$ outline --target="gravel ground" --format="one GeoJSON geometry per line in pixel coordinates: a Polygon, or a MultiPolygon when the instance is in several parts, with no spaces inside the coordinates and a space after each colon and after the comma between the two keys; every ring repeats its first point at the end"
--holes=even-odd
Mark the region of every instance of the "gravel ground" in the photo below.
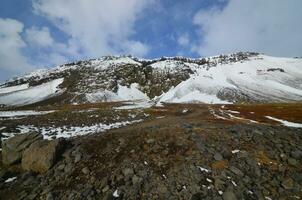
{"type": "MultiPolygon", "coordinates": [[[[302,129],[285,127],[275,122],[270,122],[259,115],[251,120],[256,120],[260,123],[251,123],[246,120],[229,118],[223,119],[215,117],[212,111],[219,114],[220,106],[194,105],[169,105],[162,108],[150,109],[143,111],[153,116],[143,122],[100,134],[71,138],[62,157],[53,168],[44,174],[36,174],[29,172],[21,172],[17,165],[9,169],[2,167],[1,171],[0,194],[1,199],[145,199],[221,199],[225,200],[244,199],[302,199],[302,129]],[[17,179],[5,183],[6,179],[17,176],[17,179]]],[[[265,109],[260,107],[258,112],[253,106],[240,109],[240,106],[224,107],[225,118],[227,110],[263,113],[265,109]]],[[[295,122],[301,122],[300,114],[295,111],[301,108],[293,109],[287,107],[278,114],[283,113],[290,116],[286,111],[292,110],[295,122]]],[[[271,105],[271,111],[277,115],[275,108],[271,105]]],[[[237,114],[240,118],[245,117],[237,114]]],[[[270,111],[268,106],[266,110],[270,111]]]]}

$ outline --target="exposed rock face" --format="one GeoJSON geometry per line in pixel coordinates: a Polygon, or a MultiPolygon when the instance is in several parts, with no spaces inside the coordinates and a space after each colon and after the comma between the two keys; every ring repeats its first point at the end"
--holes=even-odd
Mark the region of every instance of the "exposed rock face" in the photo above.
{"type": "Polygon", "coordinates": [[[42,135],[38,133],[29,133],[27,134],[21,134],[3,141],[2,146],[3,146],[2,155],[2,161],[4,165],[10,165],[18,163],[21,161],[22,155],[25,149],[29,147],[31,144],[35,142],[43,139],[42,135]]]}
{"type": "Polygon", "coordinates": [[[34,143],[28,148],[24,151],[21,164],[23,169],[25,170],[29,170],[40,173],[44,173],[48,170],[54,165],[58,158],[64,147],[65,140],[63,139],[59,139],[51,141],[45,140],[38,141],[34,143]]]}

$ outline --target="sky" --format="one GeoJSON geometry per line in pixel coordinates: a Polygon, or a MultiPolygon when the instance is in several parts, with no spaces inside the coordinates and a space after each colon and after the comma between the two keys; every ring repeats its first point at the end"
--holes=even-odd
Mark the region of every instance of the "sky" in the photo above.
{"type": "Polygon", "coordinates": [[[131,55],[146,58],[155,58],[163,56],[172,56],[201,57],[245,51],[254,51],[274,56],[289,57],[302,56],[302,0],[296,0],[162,0],[13,0],[0,0],[0,81],[2,82],[8,79],[37,69],[46,68],[77,60],[95,58],[107,55],[131,55]]]}

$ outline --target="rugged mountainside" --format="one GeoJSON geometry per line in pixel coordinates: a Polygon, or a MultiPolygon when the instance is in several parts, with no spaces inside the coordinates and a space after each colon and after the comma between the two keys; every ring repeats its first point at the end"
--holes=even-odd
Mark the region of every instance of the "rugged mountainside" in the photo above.
{"type": "Polygon", "coordinates": [[[99,200],[141,199],[228,200],[245,199],[249,200],[292,199],[302,199],[302,59],[294,58],[277,58],[255,53],[236,53],[236,54],[199,59],[175,58],[163,58],[155,60],[144,60],[127,56],[121,57],[108,57],[66,64],[53,69],[35,71],[30,74],[10,80],[0,86],[0,114],[0,199],[25,200],[41,199],[54,200],[80,200],[84,199],[99,200]]]}
{"type": "Polygon", "coordinates": [[[24,76],[12,79],[0,85],[0,105],[17,106],[38,103],[74,103],[124,101],[137,99],[154,102],[178,102],[226,103],[255,102],[290,102],[302,100],[302,59],[294,58],[277,58],[255,53],[237,53],[233,54],[199,59],[191,59],[180,57],[168,58],[164,57],[160,59],[150,60],[140,59],[127,56],[116,57],[110,56],[90,60],[71,63],[59,66],[53,69],[36,71],[24,76]]]}

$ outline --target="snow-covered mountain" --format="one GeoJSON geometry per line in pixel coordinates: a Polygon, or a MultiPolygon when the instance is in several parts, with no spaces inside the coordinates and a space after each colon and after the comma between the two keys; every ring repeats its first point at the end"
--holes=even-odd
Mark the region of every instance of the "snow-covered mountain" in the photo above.
{"type": "Polygon", "coordinates": [[[17,106],[38,103],[81,103],[92,102],[141,100],[155,102],[163,102],[186,103],[190,102],[213,103],[271,102],[289,102],[302,101],[302,58],[278,58],[256,53],[237,53],[199,59],[192,59],[180,57],[169,58],[165,57],[153,60],[140,59],[128,56],[122,56],[118,57],[110,56],[90,60],[71,63],[59,66],[53,69],[36,71],[21,77],[14,78],[0,85],[0,105],[17,106]]]}

